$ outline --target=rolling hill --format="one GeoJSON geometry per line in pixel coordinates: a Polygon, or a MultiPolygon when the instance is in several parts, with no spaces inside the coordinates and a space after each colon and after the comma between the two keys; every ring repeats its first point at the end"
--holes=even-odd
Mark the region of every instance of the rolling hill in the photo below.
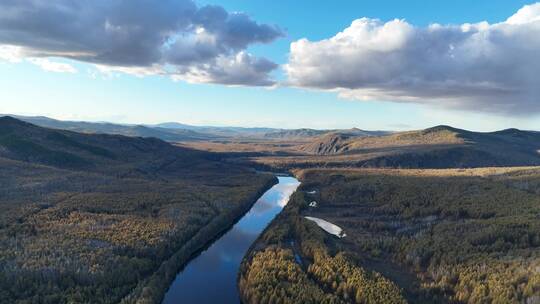
{"type": "Polygon", "coordinates": [[[474,132],[446,126],[438,126],[423,130],[393,133],[380,136],[356,136],[352,134],[337,132],[324,134],[307,143],[301,143],[291,150],[304,154],[279,158],[275,157],[257,158],[256,162],[280,168],[307,167],[392,167],[415,168],[450,168],[500,166],[524,166],[540,164],[540,133],[535,131],[526,131],[511,129],[493,132],[474,132]]]}
{"type": "Polygon", "coordinates": [[[383,159],[392,164],[399,165],[400,162],[404,164],[416,161],[409,158],[411,153],[419,157],[416,163],[436,167],[475,167],[491,165],[498,166],[531,165],[540,164],[540,133],[532,131],[524,131],[512,129],[486,133],[468,131],[445,126],[439,126],[423,130],[393,134],[387,136],[368,138],[353,138],[344,142],[339,146],[331,141],[329,145],[335,149],[333,153],[350,154],[375,151],[383,153],[387,151],[396,151],[383,159]],[[404,153],[399,153],[400,147],[404,153]]]}
{"type": "Polygon", "coordinates": [[[323,130],[307,129],[299,129],[283,130],[274,132],[266,133],[264,137],[268,139],[291,140],[314,140],[320,137],[326,137],[334,135],[341,135],[351,137],[361,137],[380,136],[392,133],[391,132],[383,131],[370,131],[362,130],[357,128],[338,130],[323,130]]]}
{"type": "Polygon", "coordinates": [[[221,162],[218,154],[177,147],[159,139],[99,134],[84,134],[71,131],[44,128],[9,117],[0,117],[0,252],[0,303],[120,303],[124,298],[128,302],[159,302],[176,273],[192,255],[228,227],[250,208],[255,200],[275,182],[272,175],[257,173],[246,167],[221,162]]]}
{"type": "Polygon", "coordinates": [[[68,130],[83,133],[114,134],[136,137],[155,137],[166,141],[173,142],[217,141],[245,139],[252,140],[267,140],[308,141],[325,134],[337,132],[350,134],[357,136],[378,136],[391,133],[390,132],[380,131],[367,131],[355,128],[343,130],[320,130],[301,128],[303,129],[282,129],[259,127],[236,127],[196,126],[174,122],[170,122],[147,125],[142,124],[138,125],[118,124],[107,122],[66,121],[53,119],[42,116],[31,116],[5,115],[43,127],[57,129],[68,130]]]}
{"type": "Polygon", "coordinates": [[[190,129],[171,128],[156,126],[132,125],[115,124],[106,122],[102,122],[63,121],[40,116],[35,117],[25,116],[19,116],[9,115],[15,118],[43,127],[56,129],[67,130],[83,133],[104,134],[111,134],[135,137],[153,137],[167,141],[174,142],[207,140],[216,139],[217,135],[203,133],[190,129]]]}
{"type": "Polygon", "coordinates": [[[128,137],[119,135],[97,134],[87,134],[68,131],[44,128],[9,117],[0,117],[0,157],[37,164],[76,170],[83,169],[87,171],[106,173],[113,172],[118,175],[130,173],[145,174],[165,169],[164,164],[168,164],[167,169],[173,163],[185,162],[181,165],[191,164],[195,165],[202,160],[210,160],[211,154],[173,146],[162,140],[155,138],[128,137]]]}
{"type": "Polygon", "coordinates": [[[235,138],[242,137],[260,137],[265,135],[265,134],[278,131],[279,129],[259,127],[231,127],[223,126],[225,127],[207,126],[196,126],[190,125],[174,122],[169,122],[152,125],[148,125],[148,127],[159,128],[171,129],[176,130],[189,130],[220,137],[224,137],[226,138],[231,137],[235,138]]]}
{"type": "Polygon", "coordinates": [[[119,124],[107,122],[64,121],[41,116],[29,116],[7,115],[39,126],[50,128],[67,130],[85,133],[114,134],[127,136],[148,137],[153,137],[172,142],[199,141],[222,139],[233,137],[260,137],[267,133],[279,131],[278,129],[266,128],[221,127],[207,126],[196,126],[174,122],[158,123],[160,124],[139,125],[119,124]]]}

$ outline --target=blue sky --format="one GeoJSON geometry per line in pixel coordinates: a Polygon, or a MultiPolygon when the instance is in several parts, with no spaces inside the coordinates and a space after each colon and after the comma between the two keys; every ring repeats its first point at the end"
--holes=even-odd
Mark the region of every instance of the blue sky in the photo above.
{"type": "MultiPolygon", "coordinates": [[[[98,72],[92,64],[54,57],[54,61],[69,63],[77,69],[78,73],[57,73],[46,71],[26,61],[18,63],[0,62],[0,112],[28,115],[42,115],[61,119],[134,123],[153,123],[171,121],[202,125],[260,126],[290,128],[306,127],[317,128],[412,129],[444,124],[475,130],[490,130],[514,127],[525,129],[540,129],[540,119],[536,116],[511,115],[477,112],[473,109],[457,110],[405,102],[387,102],[383,100],[361,101],[340,98],[336,93],[313,89],[284,87],[272,88],[233,86],[214,84],[190,84],[183,81],[175,81],[163,76],[150,76],[140,77],[119,73],[106,74],[98,72]]],[[[491,23],[502,22],[531,1],[505,1],[501,0],[481,1],[315,1],[214,0],[196,2],[201,5],[208,4],[220,5],[230,12],[244,12],[258,22],[278,25],[287,35],[268,44],[251,44],[247,50],[257,56],[263,56],[281,65],[287,63],[290,43],[304,37],[314,42],[331,37],[349,26],[353,20],[363,17],[376,18],[386,22],[398,17],[417,27],[425,27],[432,23],[447,24],[474,23],[484,21],[491,23]]],[[[284,72],[278,69],[271,74],[279,80],[285,80],[284,72]]]]}

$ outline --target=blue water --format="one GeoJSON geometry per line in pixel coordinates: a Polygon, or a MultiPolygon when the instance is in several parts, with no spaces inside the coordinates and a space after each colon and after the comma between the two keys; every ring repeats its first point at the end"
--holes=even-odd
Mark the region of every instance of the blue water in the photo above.
{"type": "Polygon", "coordinates": [[[294,177],[278,177],[280,182],[263,194],[248,213],[226,233],[187,265],[176,277],[165,296],[162,304],[198,304],[233,303],[238,304],[240,300],[237,288],[237,275],[240,264],[248,249],[264,229],[281,210],[300,183],[294,177]]]}

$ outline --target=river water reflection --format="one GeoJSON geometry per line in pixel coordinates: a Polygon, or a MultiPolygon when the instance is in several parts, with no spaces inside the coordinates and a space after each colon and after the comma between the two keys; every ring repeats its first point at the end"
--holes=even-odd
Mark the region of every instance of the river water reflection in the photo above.
{"type": "Polygon", "coordinates": [[[177,276],[167,292],[163,301],[164,304],[172,304],[239,303],[240,301],[236,283],[239,266],[248,249],[264,229],[283,208],[300,183],[294,177],[278,177],[279,182],[261,196],[248,213],[226,233],[186,266],[177,276]]]}

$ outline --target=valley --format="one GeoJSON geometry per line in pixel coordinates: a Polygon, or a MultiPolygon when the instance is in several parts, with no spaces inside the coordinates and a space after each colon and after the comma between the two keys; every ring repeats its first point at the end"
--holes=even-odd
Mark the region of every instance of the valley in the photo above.
{"type": "Polygon", "coordinates": [[[134,303],[140,301],[159,302],[176,273],[191,256],[233,223],[247,211],[259,196],[277,181],[272,175],[255,173],[248,168],[219,162],[219,155],[176,147],[157,139],[85,134],[41,128],[9,117],[2,117],[0,123],[0,231],[0,303],[76,303],[81,302],[104,303],[134,303]]]}
{"type": "Polygon", "coordinates": [[[540,0],[410,1],[118,0],[0,0],[0,304],[540,304],[540,0]]]}
{"type": "Polygon", "coordinates": [[[1,302],[35,303],[135,303],[216,302],[276,303],[535,303],[540,293],[540,238],[538,220],[540,213],[540,134],[532,131],[509,130],[481,133],[441,126],[418,131],[392,132],[349,130],[256,130],[263,133],[207,139],[215,135],[205,134],[199,139],[165,141],[153,138],[43,128],[8,116],[0,119],[0,189],[3,212],[0,216],[1,302]],[[272,198],[278,209],[267,209],[264,193],[277,182],[276,173],[290,174],[302,182],[295,194],[272,198]],[[218,273],[207,293],[201,294],[211,273],[218,273]],[[256,224],[248,218],[273,210],[256,224]],[[237,233],[241,230],[257,226],[256,231],[237,233]]]}

